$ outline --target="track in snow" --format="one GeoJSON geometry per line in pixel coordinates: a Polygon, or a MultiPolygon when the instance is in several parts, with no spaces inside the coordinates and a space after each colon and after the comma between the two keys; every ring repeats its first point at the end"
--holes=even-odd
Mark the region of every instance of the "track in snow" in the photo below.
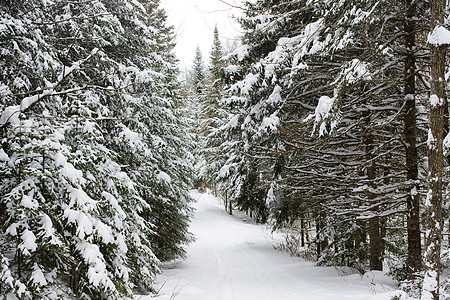
{"type": "MultiPolygon", "coordinates": [[[[392,293],[388,291],[395,289],[390,281],[383,278],[384,284],[373,284],[373,273],[365,278],[358,275],[340,276],[335,268],[316,267],[313,263],[297,258],[293,258],[285,253],[275,250],[268,239],[263,226],[248,224],[235,217],[228,215],[220,206],[218,199],[209,194],[203,194],[193,191],[192,196],[197,200],[195,217],[189,229],[196,235],[197,241],[191,244],[187,250],[188,256],[186,260],[174,264],[163,272],[158,278],[158,284],[161,288],[160,295],[155,299],[198,300],[260,300],[303,299],[307,300],[340,299],[368,300],[389,299],[392,293]]],[[[140,299],[150,299],[150,297],[143,297],[140,299]]]]}

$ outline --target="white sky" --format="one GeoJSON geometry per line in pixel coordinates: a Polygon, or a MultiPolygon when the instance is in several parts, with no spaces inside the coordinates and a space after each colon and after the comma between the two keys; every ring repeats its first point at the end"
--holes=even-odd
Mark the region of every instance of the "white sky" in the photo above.
{"type": "Polygon", "coordinates": [[[233,15],[239,15],[243,11],[223,3],[225,2],[235,6],[239,6],[240,0],[161,0],[161,6],[166,9],[168,16],[168,23],[175,26],[175,31],[177,38],[177,44],[175,51],[180,62],[180,68],[183,69],[191,67],[197,45],[200,46],[205,63],[209,63],[209,54],[211,49],[213,38],[213,31],[216,24],[217,24],[221,40],[224,45],[229,40],[236,39],[240,32],[240,26],[232,19],[233,15]]]}

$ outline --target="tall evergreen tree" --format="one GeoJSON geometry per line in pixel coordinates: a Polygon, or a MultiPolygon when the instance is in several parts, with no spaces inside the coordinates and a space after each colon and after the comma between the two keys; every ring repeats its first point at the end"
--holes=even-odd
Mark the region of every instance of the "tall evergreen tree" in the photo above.
{"type": "Polygon", "coordinates": [[[201,94],[203,91],[206,78],[205,67],[201,51],[199,47],[200,46],[197,46],[194,59],[193,62],[193,69],[192,82],[194,87],[197,94],[201,94]]]}
{"type": "Polygon", "coordinates": [[[210,68],[209,68],[211,75],[212,78],[214,78],[214,81],[220,79],[223,71],[224,64],[222,60],[222,59],[224,55],[224,51],[221,40],[220,41],[219,33],[217,25],[216,25],[214,29],[213,38],[213,43],[212,48],[210,54],[210,68]]]}
{"type": "Polygon", "coordinates": [[[161,260],[170,259],[183,255],[182,244],[188,241],[187,224],[190,213],[186,185],[190,166],[184,162],[184,147],[174,110],[177,104],[175,85],[177,73],[172,52],[172,30],[165,25],[165,13],[158,8],[158,1],[55,1],[36,1],[11,1],[0,4],[2,22],[11,24],[0,31],[2,60],[0,80],[2,88],[1,115],[1,216],[1,294],[22,299],[91,298],[118,298],[130,296],[136,289],[150,291],[161,260]]]}

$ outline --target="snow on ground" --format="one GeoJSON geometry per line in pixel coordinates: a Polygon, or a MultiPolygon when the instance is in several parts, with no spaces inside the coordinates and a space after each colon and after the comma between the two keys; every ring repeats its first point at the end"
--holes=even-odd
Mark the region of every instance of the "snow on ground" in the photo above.
{"type": "Polygon", "coordinates": [[[169,265],[158,278],[159,294],[155,299],[150,296],[137,296],[136,299],[147,300],[153,299],[200,300],[247,300],[300,299],[311,300],[332,299],[373,300],[390,299],[395,293],[395,284],[379,272],[369,273],[362,277],[356,274],[344,276],[335,268],[319,267],[300,258],[295,258],[277,250],[272,246],[267,229],[263,226],[243,222],[240,218],[228,215],[223,209],[218,199],[209,194],[203,194],[193,191],[192,196],[199,201],[195,204],[196,214],[190,228],[198,240],[187,247],[188,256],[186,260],[169,265]]]}

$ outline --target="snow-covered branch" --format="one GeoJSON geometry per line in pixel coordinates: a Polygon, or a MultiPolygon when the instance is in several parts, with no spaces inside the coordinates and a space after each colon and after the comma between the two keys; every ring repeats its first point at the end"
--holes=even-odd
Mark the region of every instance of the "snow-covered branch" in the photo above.
{"type": "Polygon", "coordinates": [[[0,128],[5,127],[8,123],[15,124],[19,124],[19,115],[28,109],[34,104],[42,99],[46,97],[51,96],[68,93],[82,89],[78,88],[62,91],[57,91],[57,89],[65,79],[75,71],[80,69],[81,65],[92,58],[98,52],[98,48],[94,48],[91,52],[89,56],[72,64],[70,67],[64,67],[62,71],[58,77],[56,82],[49,87],[38,92],[37,94],[23,98],[20,105],[15,105],[6,107],[2,113],[0,119],[0,128]]]}

